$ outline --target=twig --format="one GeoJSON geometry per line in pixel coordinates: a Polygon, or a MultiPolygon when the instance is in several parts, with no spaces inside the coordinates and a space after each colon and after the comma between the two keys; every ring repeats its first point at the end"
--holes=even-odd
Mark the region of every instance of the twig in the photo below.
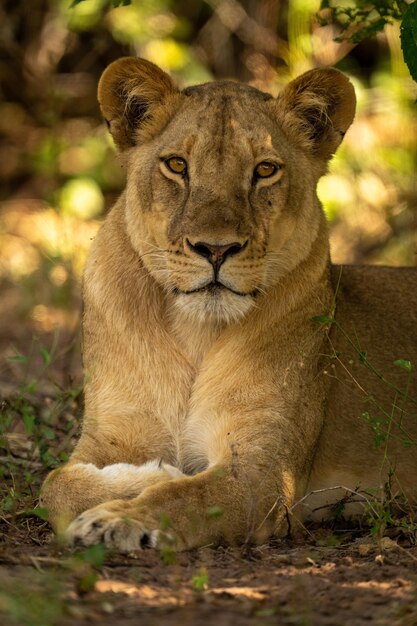
{"type": "Polygon", "coordinates": [[[378,513],[371,503],[370,499],[365,495],[357,491],[342,485],[313,490],[306,494],[300,499],[290,507],[289,512],[292,513],[295,508],[312,495],[325,492],[331,491],[340,490],[340,489],[357,496],[363,499],[367,504],[375,516],[378,517],[378,513]]]}
{"type": "Polygon", "coordinates": [[[45,565],[59,565],[63,567],[68,567],[68,565],[64,559],[59,559],[52,557],[45,557],[39,556],[35,557],[31,555],[23,555],[17,556],[5,554],[0,554],[0,563],[19,565],[31,565],[40,571],[39,568],[39,563],[43,563],[45,565]]]}
{"type": "Polygon", "coordinates": [[[409,558],[415,562],[417,562],[417,557],[415,556],[405,548],[399,545],[398,543],[394,542],[398,550],[406,554],[409,558]]]}

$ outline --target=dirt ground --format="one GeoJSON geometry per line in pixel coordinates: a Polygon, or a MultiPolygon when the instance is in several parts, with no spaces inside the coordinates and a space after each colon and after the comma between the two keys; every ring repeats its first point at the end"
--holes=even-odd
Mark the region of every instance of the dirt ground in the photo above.
{"type": "Polygon", "coordinates": [[[404,548],[393,542],[383,554],[370,540],[351,541],[336,548],[321,547],[316,545],[266,545],[248,550],[226,548],[208,549],[175,555],[174,563],[166,564],[159,554],[149,550],[126,557],[107,557],[104,564],[91,570],[93,580],[88,581],[88,568],[75,566],[71,555],[58,551],[50,542],[51,536],[41,528],[42,545],[36,545],[39,537],[36,529],[28,527],[27,536],[6,543],[0,551],[0,609],[3,613],[2,624],[6,626],[17,624],[36,626],[76,624],[80,626],[91,624],[127,626],[140,623],[155,626],[211,625],[216,626],[278,624],[308,626],[360,626],[369,624],[393,626],[411,626],[417,624],[416,574],[417,550],[404,548]]]}
{"type": "Polygon", "coordinates": [[[82,626],[93,623],[103,626],[143,624],[151,626],[236,626],[274,624],[309,626],[359,626],[370,624],[389,626],[417,626],[417,552],[411,525],[381,526],[374,535],[366,528],[353,527],[341,520],[337,526],[311,528],[302,540],[288,540],[258,547],[208,548],[181,554],[161,554],[148,550],[125,556],[106,554],[101,547],[73,553],[56,544],[47,522],[33,512],[40,483],[49,467],[71,450],[79,429],[78,418],[82,412],[82,395],[75,392],[80,376],[78,341],[73,335],[61,336],[53,361],[39,357],[52,338],[39,336],[32,343],[15,328],[11,347],[9,333],[0,335],[1,368],[0,435],[0,625],[5,626],[82,626]],[[23,361],[15,360],[31,344],[32,358],[23,361]]]}

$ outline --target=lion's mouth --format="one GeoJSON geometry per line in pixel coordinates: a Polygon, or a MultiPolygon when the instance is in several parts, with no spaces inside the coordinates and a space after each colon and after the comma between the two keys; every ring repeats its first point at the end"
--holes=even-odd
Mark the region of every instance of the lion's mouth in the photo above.
{"type": "Polygon", "coordinates": [[[178,287],[174,288],[174,293],[179,294],[184,294],[186,295],[198,293],[207,293],[211,296],[216,297],[224,291],[228,291],[236,295],[243,297],[251,296],[254,297],[260,292],[256,289],[250,292],[241,292],[233,289],[225,285],[218,280],[214,280],[201,287],[188,291],[184,290],[180,290],[178,287]]]}

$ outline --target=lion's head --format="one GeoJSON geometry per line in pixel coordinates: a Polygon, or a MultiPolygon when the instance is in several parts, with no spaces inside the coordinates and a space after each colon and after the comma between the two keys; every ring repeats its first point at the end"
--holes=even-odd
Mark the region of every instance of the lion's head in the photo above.
{"type": "Polygon", "coordinates": [[[259,295],[271,288],[308,255],[324,220],[316,195],[316,184],[352,121],[355,108],[355,95],[351,84],[343,74],[333,69],[319,69],[308,72],[289,84],[277,98],[245,85],[229,81],[212,82],[178,91],[167,74],[148,61],[132,58],[122,58],[110,65],[103,74],[99,86],[100,105],[116,144],[125,157],[127,167],[126,214],[127,229],[133,246],[156,281],[174,295],[175,305],[192,316],[226,322],[237,320],[254,306],[259,295]]]}

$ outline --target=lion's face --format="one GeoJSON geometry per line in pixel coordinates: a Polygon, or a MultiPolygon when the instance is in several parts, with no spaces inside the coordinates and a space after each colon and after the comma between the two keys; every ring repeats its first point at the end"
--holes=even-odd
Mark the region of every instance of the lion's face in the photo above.
{"type": "MultiPolygon", "coordinates": [[[[212,83],[177,92],[162,71],[141,60],[122,59],[108,68],[124,62],[128,64],[130,95],[132,91],[132,74],[138,74],[144,89],[133,90],[134,106],[124,103],[123,116],[132,115],[140,120],[137,124],[128,117],[123,126],[112,110],[106,110],[106,93],[110,88],[116,93],[110,77],[104,74],[99,92],[102,108],[118,145],[127,149],[127,227],[132,243],[155,280],[173,295],[176,307],[194,317],[224,322],[235,321],[248,312],[259,298],[308,255],[317,233],[321,215],[315,192],[317,179],[323,173],[327,160],[341,138],[327,128],[329,112],[321,111],[322,118],[313,117],[311,92],[307,103],[316,136],[320,135],[320,145],[314,144],[314,133],[306,129],[306,122],[288,104],[291,95],[289,87],[279,100],[252,88],[231,82],[212,83]],[[140,123],[141,99],[151,92],[146,82],[151,74],[155,83],[165,82],[147,117],[140,123]],[[145,79],[138,70],[144,62],[147,73],[145,79]],[[125,135],[130,132],[132,136],[130,145],[125,135]]],[[[341,74],[331,70],[332,79],[351,86],[341,74]]],[[[316,100],[323,110],[324,91],[322,84],[316,100]]],[[[116,73],[120,95],[120,67],[116,73]]],[[[345,132],[346,121],[342,120],[340,134],[345,132]]]]}
{"type": "MultiPolygon", "coordinates": [[[[289,260],[285,245],[293,235],[298,220],[309,220],[313,232],[317,220],[313,214],[307,216],[303,205],[311,206],[311,191],[314,187],[314,177],[309,173],[304,183],[308,202],[304,202],[297,180],[296,169],[300,166],[287,149],[285,137],[271,118],[271,101],[262,93],[228,83],[222,85],[210,84],[188,92],[168,126],[151,141],[132,149],[129,159],[129,183],[127,195],[130,235],[146,266],[158,282],[174,293],[176,305],[195,315],[228,320],[240,317],[254,305],[258,296],[279,279],[282,270],[287,271],[289,260]]],[[[300,150],[299,161],[304,158],[300,150]]]]}

